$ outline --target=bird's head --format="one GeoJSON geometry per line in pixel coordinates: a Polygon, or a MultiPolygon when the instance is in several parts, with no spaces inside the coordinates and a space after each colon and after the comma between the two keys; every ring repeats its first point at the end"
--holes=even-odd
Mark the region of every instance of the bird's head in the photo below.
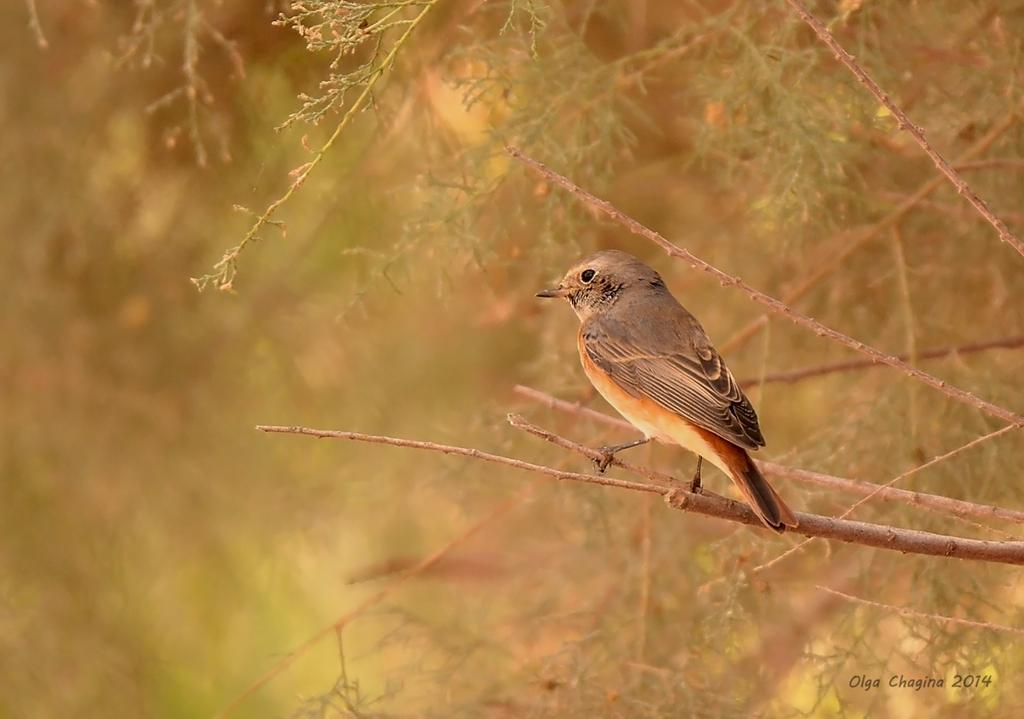
{"type": "Polygon", "coordinates": [[[664,291],[665,286],[657,272],[633,256],[617,250],[606,250],[594,254],[574,264],[565,274],[557,286],[537,293],[538,298],[566,298],[582,321],[596,313],[606,311],[626,293],[641,291],[664,291]]]}

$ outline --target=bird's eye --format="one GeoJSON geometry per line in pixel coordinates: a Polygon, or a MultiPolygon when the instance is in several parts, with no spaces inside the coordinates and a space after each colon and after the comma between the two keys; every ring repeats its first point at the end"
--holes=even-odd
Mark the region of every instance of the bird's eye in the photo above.
{"type": "Polygon", "coordinates": [[[580,280],[584,283],[590,283],[594,278],[596,274],[596,271],[592,269],[587,269],[582,272],[580,276],[580,280]]]}

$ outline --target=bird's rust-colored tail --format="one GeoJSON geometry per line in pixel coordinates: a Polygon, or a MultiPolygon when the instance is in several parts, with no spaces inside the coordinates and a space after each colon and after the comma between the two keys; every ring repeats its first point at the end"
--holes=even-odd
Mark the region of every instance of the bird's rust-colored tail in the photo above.
{"type": "Polygon", "coordinates": [[[794,514],[773,488],[769,484],[753,462],[746,450],[708,432],[702,430],[705,439],[714,449],[721,463],[724,463],[730,476],[740,493],[761,521],[768,527],[781,534],[787,527],[794,528],[799,524],[794,514]]]}
{"type": "Polygon", "coordinates": [[[737,461],[734,466],[730,463],[731,477],[748,503],[764,524],[777,532],[783,532],[786,527],[795,528],[798,523],[794,514],[762,475],[745,450],[738,448],[737,454],[742,456],[742,461],[737,461]]]}

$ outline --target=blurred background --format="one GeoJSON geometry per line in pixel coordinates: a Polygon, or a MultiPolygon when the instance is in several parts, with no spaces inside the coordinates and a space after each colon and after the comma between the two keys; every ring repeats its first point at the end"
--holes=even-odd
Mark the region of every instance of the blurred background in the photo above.
{"type": "MultiPolygon", "coordinates": [[[[822,592],[818,585],[926,613],[1024,627],[1024,582],[1018,569],[816,541],[762,571],[799,540],[669,510],[651,496],[547,480],[501,467],[397,448],[258,433],[255,424],[298,424],[448,442],[585,472],[590,464],[507,426],[510,410],[593,447],[630,438],[614,428],[551,409],[512,390],[518,383],[604,411],[579,369],[571,309],[533,299],[583,253],[614,246],[646,258],[704,324],[757,406],[768,443],[765,459],[879,484],[1000,427],[998,422],[884,368],[825,374],[790,383],[768,382],[772,374],[851,358],[847,351],[778,319],[754,326],[761,309],[605,221],[506,157],[510,141],[709,261],[824,322],[998,404],[1022,412],[1024,262],[943,178],[906,133],[782,2],[492,2],[433,0],[373,4],[223,0],[17,1],[0,7],[0,141],[3,311],[0,315],[0,717],[199,717],[227,709],[241,717],[884,716],[1010,717],[1024,712],[1024,645],[1011,633],[898,614],[822,592]],[[213,267],[303,172],[355,102],[358,110],[305,180],[227,266],[213,267]],[[944,678],[946,688],[889,689],[890,676],[944,678]],[[993,340],[1004,347],[926,359],[927,351],[993,340]],[[951,689],[955,673],[990,676],[986,687],[951,689]],[[882,679],[877,690],[851,687],[856,676],[882,679]]],[[[1024,232],[1023,2],[812,1],[821,18],[1010,226],[1024,232]]],[[[912,475],[897,486],[1022,510],[1024,442],[1012,431],[912,475]]],[[[961,518],[877,499],[856,510],[854,518],[975,538],[1020,538],[1016,523],[961,518]]],[[[859,497],[775,479],[793,509],[838,515],[859,497]]],[[[632,458],[688,478],[695,460],[680,449],[638,448],[632,458]]],[[[705,484],[726,493],[726,479],[708,471],[705,484]]]]}

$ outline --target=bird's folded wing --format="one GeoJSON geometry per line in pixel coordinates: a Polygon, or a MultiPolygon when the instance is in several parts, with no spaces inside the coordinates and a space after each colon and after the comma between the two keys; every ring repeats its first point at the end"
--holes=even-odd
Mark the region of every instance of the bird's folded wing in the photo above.
{"type": "Polygon", "coordinates": [[[652,399],[664,408],[729,441],[748,449],[756,449],[765,444],[755,411],[715,349],[703,338],[693,347],[666,348],[641,346],[626,333],[593,321],[583,332],[584,349],[594,364],[606,372],[616,384],[633,396],[652,399]]]}

